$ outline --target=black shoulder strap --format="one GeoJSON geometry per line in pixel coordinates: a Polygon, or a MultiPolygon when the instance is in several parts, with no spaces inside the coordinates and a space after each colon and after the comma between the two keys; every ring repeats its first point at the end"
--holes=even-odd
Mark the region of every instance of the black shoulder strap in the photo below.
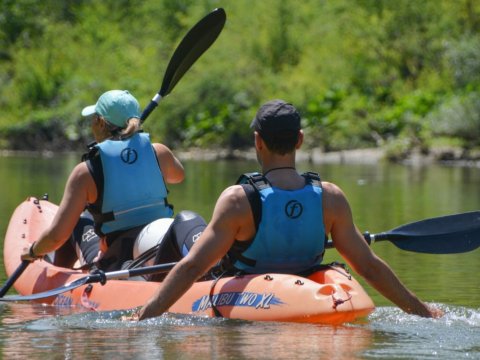
{"type": "Polygon", "coordinates": [[[259,225],[261,220],[262,210],[262,206],[259,193],[255,187],[251,184],[241,184],[241,185],[245,192],[251,208],[255,226],[256,231],[258,231],[259,225]]]}
{"type": "MultiPolygon", "coordinates": [[[[271,186],[265,177],[261,174],[256,172],[254,173],[246,173],[240,176],[236,183],[237,184],[241,185],[248,199],[251,209],[255,227],[255,232],[259,231],[258,230],[262,215],[262,206],[259,191],[264,188],[271,186]]],[[[232,263],[234,259],[244,263],[250,266],[255,266],[256,261],[252,259],[247,258],[242,255],[243,251],[250,246],[252,240],[245,242],[235,242],[229,250],[227,255],[221,260],[221,268],[228,270],[226,271],[234,270],[232,263]]]]}
{"type": "Polygon", "coordinates": [[[237,182],[239,184],[243,187],[249,201],[254,219],[255,227],[257,231],[261,220],[262,210],[262,206],[259,192],[266,188],[271,187],[271,185],[267,179],[261,174],[257,172],[247,173],[241,175],[237,182]]]}
{"type": "Polygon", "coordinates": [[[98,149],[95,145],[98,143],[96,142],[92,142],[87,145],[87,152],[82,155],[81,160],[81,161],[85,161],[95,156],[98,150],[98,149]]]}
{"type": "Polygon", "coordinates": [[[266,188],[271,187],[271,185],[267,179],[261,174],[257,172],[253,172],[251,173],[246,173],[241,175],[237,181],[236,184],[250,184],[255,187],[258,191],[260,191],[266,188]]]}
{"type": "Polygon", "coordinates": [[[88,208],[93,216],[96,225],[95,230],[97,233],[101,233],[100,227],[101,223],[114,220],[113,212],[106,214],[102,214],[101,212],[103,201],[104,179],[103,168],[100,154],[97,148],[93,148],[88,154],[85,160],[88,169],[95,183],[97,190],[97,200],[93,203],[88,206],[88,208]]]}
{"type": "MultiPolygon", "coordinates": [[[[322,189],[321,179],[318,173],[314,172],[306,172],[301,175],[306,179],[307,184],[312,184],[310,185],[318,187],[322,189]]],[[[325,234],[325,247],[328,241],[328,236],[329,235],[325,234]]]]}
{"type": "Polygon", "coordinates": [[[311,184],[310,185],[322,188],[321,179],[318,173],[314,172],[303,172],[305,173],[301,174],[306,180],[307,184],[311,184]]]}

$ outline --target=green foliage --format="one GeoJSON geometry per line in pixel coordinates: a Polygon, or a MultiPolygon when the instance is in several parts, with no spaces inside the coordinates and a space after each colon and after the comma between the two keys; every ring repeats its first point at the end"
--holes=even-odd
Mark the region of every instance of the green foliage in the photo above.
{"type": "Polygon", "coordinates": [[[341,119],[337,115],[342,103],[346,97],[346,92],[341,89],[334,88],[327,91],[310,100],[302,113],[304,131],[308,135],[306,138],[307,144],[317,147],[321,147],[325,150],[331,150],[335,148],[333,140],[335,135],[339,130],[341,126],[341,119]]]}
{"type": "Polygon", "coordinates": [[[21,149],[41,148],[57,149],[76,148],[90,139],[89,129],[79,116],[82,108],[95,102],[100,94],[110,89],[129,89],[145,106],[159,88],[169,59],[182,37],[198,20],[215,7],[223,6],[228,14],[225,29],[215,43],[190,70],[144,125],[154,139],[173,147],[192,146],[239,148],[252,145],[252,136],[248,125],[260,104],[274,98],[282,98],[295,104],[301,112],[308,146],[331,150],[392,144],[393,153],[405,153],[416,147],[425,148],[435,135],[461,138],[465,147],[478,145],[478,107],[474,96],[480,92],[480,3],[470,0],[453,1],[449,0],[349,0],[327,1],[264,0],[260,1],[240,0],[221,3],[216,0],[150,0],[140,1],[118,0],[1,0],[0,5],[0,140],[1,147],[21,149]]]}
{"type": "Polygon", "coordinates": [[[452,75],[454,82],[454,86],[459,89],[469,88],[470,89],[480,86],[480,37],[478,36],[466,36],[459,39],[450,41],[446,46],[445,59],[445,66],[452,69],[452,75]]]}
{"type": "Polygon", "coordinates": [[[431,125],[432,133],[435,135],[445,136],[462,139],[465,148],[468,149],[480,145],[480,92],[473,92],[465,95],[455,95],[446,101],[433,112],[429,114],[427,118],[431,125]]]}

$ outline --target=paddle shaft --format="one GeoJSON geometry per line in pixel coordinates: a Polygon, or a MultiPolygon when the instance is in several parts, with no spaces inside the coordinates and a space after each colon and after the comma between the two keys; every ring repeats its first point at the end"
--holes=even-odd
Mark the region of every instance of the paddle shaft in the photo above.
{"type": "Polygon", "coordinates": [[[84,277],[75,280],[58,288],[53,289],[42,292],[29,295],[14,295],[0,298],[0,301],[8,302],[11,301],[27,301],[43,299],[55,296],[75,289],[88,284],[97,283],[105,284],[107,280],[124,279],[131,277],[157,273],[168,272],[176,265],[176,262],[172,263],[169,263],[134,269],[114,271],[105,273],[100,271],[89,274],[84,277]]]}
{"type": "Polygon", "coordinates": [[[151,274],[162,273],[170,271],[176,264],[176,262],[168,263],[155,265],[151,266],[132,269],[120,270],[108,272],[98,271],[93,272],[83,278],[78,279],[73,282],[79,282],[80,286],[86,284],[94,283],[98,282],[104,284],[108,280],[114,280],[127,279],[131,277],[151,274]]]}
{"type": "MultiPolygon", "coordinates": [[[[388,236],[384,235],[387,233],[378,234],[380,235],[371,234],[367,232],[363,233],[364,240],[370,245],[374,243],[374,242],[388,240],[388,236]],[[377,236],[381,236],[378,239],[377,236]]],[[[327,249],[331,249],[336,247],[335,246],[332,240],[330,239],[329,238],[325,245],[326,250],[327,249]]]]}
{"type": "Polygon", "coordinates": [[[79,286],[92,283],[96,283],[98,282],[104,284],[108,280],[114,280],[127,279],[131,277],[168,272],[178,263],[173,262],[171,263],[167,263],[132,269],[120,270],[108,272],[98,271],[93,272],[83,278],[78,279],[73,282],[77,283],[78,281],[79,286]]]}
{"type": "Polygon", "coordinates": [[[105,273],[105,277],[107,280],[116,279],[125,279],[136,276],[140,276],[152,274],[163,273],[170,271],[177,263],[173,261],[172,263],[168,263],[138,268],[125,270],[122,270],[105,273]]]}
{"type": "Polygon", "coordinates": [[[24,271],[28,266],[31,262],[27,260],[23,260],[14,272],[6,282],[0,290],[0,298],[2,298],[9,290],[14,283],[18,278],[24,271]]]}

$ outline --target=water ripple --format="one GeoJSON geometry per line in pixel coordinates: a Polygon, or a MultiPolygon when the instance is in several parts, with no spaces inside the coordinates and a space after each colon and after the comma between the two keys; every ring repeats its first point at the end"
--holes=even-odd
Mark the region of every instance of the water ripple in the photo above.
{"type": "Polygon", "coordinates": [[[432,304],[444,311],[445,315],[438,319],[428,319],[406,314],[397,308],[386,307],[378,308],[369,318],[368,326],[375,334],[375,346],[364,353],[367,358],[412,359],[451,359],[455,358],[466,359],[480,359],[480,330],[480,309],[472,309],[463,307],[438,304],[432,304]]]}
{"type": "Polygon", "coordinates": [[[194,359],[234,359],[238,358],[273,359],[309,359],[313,358],[346,359],[480,359],[480,309],[440,304],[433,304],[446,312],[445,316],[438,319],[428,319],[406,314],[396,307],[379,307],[364,321],[338,326],[245,321],[207,318],[185,315],[170,314],[140,322],[122,320],[123,316],[129,316],[133,311],[89,312],[80,312],[76,309],[65,310],[39,306],[14,305],[3,311],[3,325],[0,339],[3,358],[28,358],[40,359],[51,357],[52,351],[61,354],[59,358],[104,358],[109,354],[130,359],[171,358],[194,359]]]}

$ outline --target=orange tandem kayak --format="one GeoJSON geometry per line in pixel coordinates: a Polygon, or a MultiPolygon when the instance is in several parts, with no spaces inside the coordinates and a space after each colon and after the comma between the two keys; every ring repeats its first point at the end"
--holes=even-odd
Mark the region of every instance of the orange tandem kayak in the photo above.
{"type": "MultiPolygon", "coordinates": [[[[220,315],[226,318],[260,321],[274,321],[337,324],[353,321],[366,316],[374,310],[374,303],[359,283],[341,266],[333,265],[307,277],[273,273],[258,275],[246,275],[238,277],[224,277],[217,281],[198,281],[169,310],[169,312],[214,317],[220,315]]],[[[64,293],[34,301],[56,306],[77,306],[98,311],[131,309],[143,305],[153,294],[159,285],[158,282],[131,280],[108,280],[105,284],[95,283],[84,285],[64,293]]],[[[48,201],[29,198],[18,206],[11,217],[4,242],[4,260],[7,276],[11,275],[20,264],[20,255],[24,247],[29,246],[51,222],[58,206],[48,201]]],[[[55,266],[44,260],[36,261],[30,264],[13,285],[19,295],[29,295],[54,289],[86,276],[85,272],[55,266]]]]}

